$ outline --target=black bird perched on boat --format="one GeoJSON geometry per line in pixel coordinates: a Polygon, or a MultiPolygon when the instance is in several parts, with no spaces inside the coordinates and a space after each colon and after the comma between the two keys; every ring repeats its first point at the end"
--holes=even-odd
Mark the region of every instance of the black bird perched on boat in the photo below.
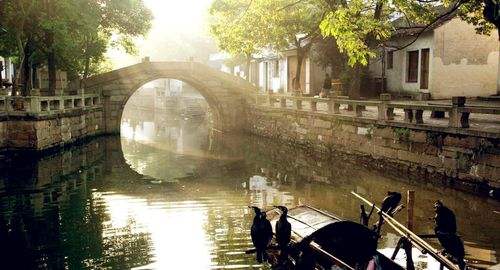
{"type": "Polygon", "coordinates": [[[436,225],[435,230],[437,230],[444,233],[449,233],[456,234],[457,230],[456,219],[455,215],[452,210],[445,206],[443,204],[440,200],[437,200],[434,205],[435,215],[434,219],[436,225]]]}
{"type": "Polygon", "coordinates": [[[257,207],[253,206],[248,206],[254,210],[255,214],[251,228],[251,236],[253,244],[256,249],[256,258],[259,263],[263,262],[264,259],[266,259],[266,250],[271,241],[273,235],[271,223],[266,219],[266,214],[257,207]]]}
{"type": "Polygon", "coordinates": [[[379,220],[374,226],[374,231],[376,231],[377,235],[380,235],[380,231],[383,223],[383,214],[381,213],[386,213],[392,217],[394,209],[396,209],[400,202],[402,197],[400,193],[396,192],[388,191],[387,196],[383,199],[380,210],[378,213],[379,215],[379,220]]]}
{"type": "Polygon", "coordinates": [[[435,221],[435,229],[434,227],[435,234],[444,250],[444,252],[451,256],[453,260],[457,263],[460,269],[465,269],[465,261],[464,263],[465,252],[463,242],[457,234],[457,228],[455,215],[452,210],[446,207],[442,202],[438,200],[434,205],[435,215],[434,219],[435,221]]]}
{"type": "Polygon", "coordinates": [[[387,196],[383,199],[381,207],[381,211],[386,213],[392,216],[392,212],[394,211],[400,202],[402,197],[400,193],[396,192],[388,191],[387,194],[387,196]]]}
{"type": "Polygon", "coordinates": [[[286,259],[287,255],[288,246],[290,242],[291,238],[291,225],[287,218],[288,209],[284,206],[274,206],[277,208],[282,212],[279,219],[276,223],[276,241],[278,244],[280,251],[280,256],[281,260],[286,259]]]}

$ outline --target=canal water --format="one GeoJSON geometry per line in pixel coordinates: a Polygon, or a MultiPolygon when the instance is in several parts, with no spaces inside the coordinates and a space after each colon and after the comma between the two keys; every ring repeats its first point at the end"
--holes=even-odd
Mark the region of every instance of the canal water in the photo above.
{"type": "MultiPolygon", "coordinates": [[[[416,231],[420,233],[432,233],[433,204],[438,198],[456,212],[459,233],[465,241],[468,256],[477,259],[477,265],[490,266],[498,263],[500,246],[500,203],[433,184],[386,177],[363,166],[335,159],[327,160],[312,157],[306,152],[276,142],[249,136],[230,136],[211,131],[203,119],[191,119],[155,117],[145,122],[139,113],[122,121],[122,137],[107,137],[99,138],[47,155],[29,158],[19,155],[4,155],[0,157],[0,269],[266,269],[254,261],[253,256],[244,254],[251,246],[249,231],[253,214],[246,206],[251,205],[268,208],[274,205],[285,205],[289,207],[301,204],[308,204],[349,219],[358,219],[359,202],[348,192],[355,191],[379,203],[388,190],[403,192],[411,189],[416,191],[416,231]]],[[[381,241],[383,247],[393,247],[399,238],[387,228],[381,241]]],[[[406,212],[402,211],[396,218],[406,220],[406,212]]]]}

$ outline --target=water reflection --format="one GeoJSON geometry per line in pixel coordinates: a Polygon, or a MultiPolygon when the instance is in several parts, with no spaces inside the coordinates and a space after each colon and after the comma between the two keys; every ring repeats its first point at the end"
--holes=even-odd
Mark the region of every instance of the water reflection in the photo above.
{"type": "MultiPolygon", "coordinates": [[[[27,159],[23,156],[0,156],[0,269],[62,269],[93,269],[100,268],[123,269],[215,269],[228,267],[238,269],[263,268],[254,262],[254,256],[243,254],[251,245],[249,231],[252,215],[246,206],[251,204],[266,207],[277,204],[288,205],[309,204],[332,212],[345,218],[358,219],[359,202],[348,194],[352,190],[380,202],[387,190],[405,191],[414,188],[417,197],[416,218],[416,231],[423,233],[432,232],[432,204],[437,198],[456,211],[459,230],[465,241],[469,255],[480,260],[483,265],[497,264],[500,239],[498,219],[499,203],[453,190],[405,180],[395,180],[346,162],[340,157],[329,160],[314,158],[292,147],[257,138],[210,133],[204,122],[181,119],[167,119],[141,122],[130,118],[125,120],[123,128],[128,130],[122,139],[113,137],[97,139],[83,145],[73,147],[52,155],[27,159]]],[[[383,246],[394,246],[399,237],[389,232],[382,239],[383,246]]],[[[401,212],[398,218],[405,221],[405,213],[401,212]]]]}

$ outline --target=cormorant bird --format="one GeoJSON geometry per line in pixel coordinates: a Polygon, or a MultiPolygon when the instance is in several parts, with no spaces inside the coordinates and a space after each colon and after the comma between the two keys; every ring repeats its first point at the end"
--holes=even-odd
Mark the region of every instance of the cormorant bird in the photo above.
{"type": "Polygon", "coordinates": [[[444,249],[444,252],[451,256],[453,260],[457,263],[460,269],[465,269],[465,261],[464,263],[465,252],[463,243],[459,236],[456,234],[457,232],[456,218],[452,210],[444,206],[442,202],[438,200],[434,205],[435,213],[435,226],[434,230],[437,237],[441,245],[444,249]]]}
{"type": "Polygon", "coordinates": [[[387,194],[387,196],[383,199],[381,207],[381,211],[386,213],[392,216],[392,211],[397,207],[400,202],[402,197],[400,193],[388,191],[387,194]]]}
{"type": "Polygon", "coordinates": [[[374,229],[377,233],[377,235],[381,235],[380,234],[381,227],[383,223],[383,217],[382,212],[386,213],[391,216],[394,214],[392,213],[400,203],[402,197],[400,193],[396,192],[388,191],[387,196],[383,199],[380,210],[378,213],[379,215],[379,221],[374,225],[374,229]]]}
{"type": "Polygon", "coordinates": [[[254,210],[255,214],[251,228],[251,236],[253,244],[256,249],[256,258],[259,263],[262,263],[265,258],[266,260],[266,250],[271,241],[273,235],[271,223],[266,219],[266,214],[257,207],[253,206],[248,206],[254,210]]]}
{"type": "Polygon", "coordinates": [[[444,233],[451,233],[456,234],[457,230],[456,221],[455,215],[452,210],[451,210],[445,206],[443,204],[440,200],[437,200],[434,205],[435,215],[434,219],[436,225],[435,230],[437,230],[444,233]]]}
{"type": "Polygon", "coordinates": [[[290,242],[291,238],[291,224],[288,222],[287,217],[288,208],[284,206],[274,206],[277,208],[282,212],[279,219],[276,223],[276,240],[280,249],[280,258],[281,260],[286,259],[287,255],[288,246],[290,242]]]}

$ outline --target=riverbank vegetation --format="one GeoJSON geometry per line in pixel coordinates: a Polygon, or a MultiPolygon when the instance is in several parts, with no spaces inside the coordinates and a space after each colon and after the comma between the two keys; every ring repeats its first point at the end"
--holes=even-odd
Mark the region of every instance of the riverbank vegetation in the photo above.
{"type": "Polygon", "coordinates": [[[70,79],[80,78],[84,79],[93,74],[99,73],[108,67],[105,54],[109,47],[119,47],[130,53],[135,53],[133,38],[145,35],[151,27],[152,14],[145,6],[142,0],[127,1],[117,0],[6,0],[0,2],[0,55],[13,58],[17,70],[14,81],[14,87],[20,85],[22,95],[28,95],[33,86],[34,77],[33,70],[43,65],[47,66],[49,77],[49,93],[55,90],[56,69],[66,70],[70,79]]]}

